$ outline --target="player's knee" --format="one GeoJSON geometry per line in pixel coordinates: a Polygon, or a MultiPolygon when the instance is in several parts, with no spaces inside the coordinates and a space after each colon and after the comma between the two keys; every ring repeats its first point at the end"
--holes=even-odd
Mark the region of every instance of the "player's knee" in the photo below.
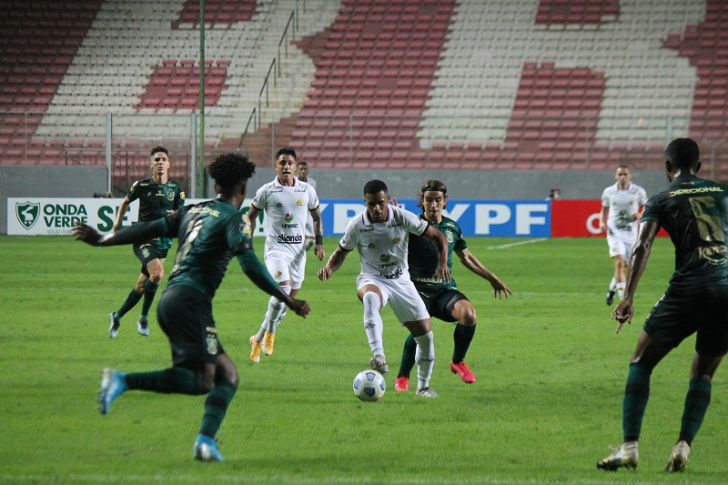
{"type": "Polygon", "coordinates": [[[155,284],[158,285],[160,284],[163,278],[164,274],[163,272],[157,272],[159,273],[154,273],[150,274],[150,281],[155,284]]]}
{"type": "Polygon", "coordinates": [[[366,309],[377,311],[379,310],[379,306],[380,302],[379,297],[376,293],[370,291],[364,294],[362,298],[362,302],[366,309]]]}

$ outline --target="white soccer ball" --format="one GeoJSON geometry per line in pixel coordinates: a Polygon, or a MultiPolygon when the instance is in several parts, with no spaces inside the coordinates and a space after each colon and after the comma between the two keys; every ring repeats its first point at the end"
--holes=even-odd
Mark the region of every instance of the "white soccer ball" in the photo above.
{"type": "Polygon", "coordinates": [[[361,372],[356,376],[353,382],[353,390],[355,395],[361,400],[367,402],[374,402],[379,400],[384,394],[386,390],[386,383],[384,378],[378,371],[368,369],[361,372]]]}

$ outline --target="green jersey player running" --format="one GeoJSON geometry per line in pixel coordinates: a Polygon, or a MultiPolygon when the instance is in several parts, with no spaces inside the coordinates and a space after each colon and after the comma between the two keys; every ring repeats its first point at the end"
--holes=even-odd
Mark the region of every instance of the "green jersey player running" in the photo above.
{"type": "MultiPolygon", "coordinates": [[[[152,177],[136,181],[129,190],[121,204],[113,227],[114,231],[120,230],[130,204],[139,199],[138,221],[143,222],[153,221],[172,213],[184,204],[185,194],[180,184],[168,179],[170,164],[168,150],[160,145],[151,149],[151,159],[152,177]]],[[[116,338],[122,317],[128,312],[143,298],[141,313],[137,323],[138,333],[143,336],[149,336],[148,314],[164,274],[163,263],[172,244],[171,238],[156,238],[138,242],[133,245],[133,250],[141,265],[140,274],[134,287],[118,310],[109,314],[109,338],[116,338]]]]}
{"type": "MultiPolygon", "coordinates": [[[[454,350],[450,366],[451,371],[458,374],[465,383],[475,383],[475,376],[464,361],[476,328],[476,313],[472,304],[458,289],[455,280],[439,281],[432,277],[437,264],[437,250],[434,244],[424,238],[413,235],[410,238],[408,261],[411,278],[430,315],[447,322],[457,322],[454,333],[454,350]]],[[[498,298],[512,294],[511,290],[478,260],[468,249],[457,222],[443,215],[447,201],[447,187],[443,182],[436,180],[429,180],[422,185],[418,205],[424,212],[419,216],[446,236],[448,247],[447,266],[452,271],[452,253],[455,252],[464,266],[474,273],[489,281],[494,291],[494,296],[498,298]]],[[[405,343],[399,372],[395,384],[395,391],[407,391],[409,387],[409,377],[415,362],[416,344],[414,338],[410,333],[405,343]]]]}
{"type": "Polygon", "coordinates": [[[156,237],[178,237],[179,245],[170,278],[157,307],[158,323],[168,338],[172,351],[173,367],[150,372],[128,373],[108,368],[103,371],[99,400],[101,413],[106,415],[112,402],[127,390],[135,390],[192,395],[207,395],[200,431],[193,448],[194,458],[205,461],[223,461],[214,438],[238,387],[239,379],[237,369],[219,341],[212,311],[212,301],[233,256],[237,257],[243,271],[262,290],[281,301],[299,315],[305,317],[311,310],[306,302],[294,299],[282,291],[257,258],[253,250],[250,228],[239,209],[245,198],[247,180],[254,174],[255,165],[243,156],[232,153],[219,156],[207,169],[214,181],[217,198],[187,207],[156,221],[143,223],[103,236],[90,226],[82,225],[73,229],[76,238],[94,246],[108,246],[134,243],[156,237]]]}
{"type": "Polygon", "coordinates": [[[655,367],[669,352],[692,334],[697,334],[679,435],[668,460],[667,472],[680,472],[685,470],[692,443],[701,426],[711,399],[712,378],[728,349],[728,218],[728,187],[695,176],[700,168],[698,145],[690,138],[678,138],[670,143],[665,150],[665,167],[670,184],[668,189],[648,199],[642,218],[638,241],[630,261],[624,297],[611,316],[618,321],[617,333],[625,322],[630,323],[634,315],[633,298],[649,257],[654,240],[660,228],[665,228],[675,248],[675,269],[665,293],[651,311],[644,325],[630,362],[622,405],[623,444],[613,453],[596,464],[601,469],[635,468],[639,464],[638,444],[642,422],[650,392],[650,378],[655,367]]]}

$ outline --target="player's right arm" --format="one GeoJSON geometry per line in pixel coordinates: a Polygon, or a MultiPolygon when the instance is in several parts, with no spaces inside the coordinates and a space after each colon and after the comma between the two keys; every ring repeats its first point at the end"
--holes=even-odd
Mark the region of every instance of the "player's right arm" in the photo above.
{"type": "Polygon", "coordinates": [[[117,218],[113,226],[113,231],[116,232],[122,228],[122,221],[126,214],[131,203],[129,196],[127,195],[123,200],[120,206],[117,214],[117,218]]]}
{"type": "Polygon", "coordinates": [[[633,298],[641,277],[644,272],[650,255],[653,242],[660,228],[657,221],[648,220],[641,223],[638,242],[633,251],[629,263],[629,271],[624,292],[624,296],[621,301],[612,314],[612,318],[619,322],[616,331],[618,334],[625,322],[631,323],[634,312],[633,303],[633,298]]]}
{"type": "Polygon", "coordinates": [[[76,239],[86,243],[90,245],[100,247],[105,246],[126,245],[141,242],[158,237],[174,237],[175,233],[168,224],[166,218],[162,218],[155,221],[144,222],[138,223],[132,226],[123,228],[119,231],[103,235],[93,228],[85,224],[81,224],[76,226],[71,230],[76,239]]]}
{"type": "Polygon", "coordinates": [[[343,248],[344,247],[339,246],[332,254],[329,259],[325,266],[318,271],[318,276],[321,281],[324,281],[331,278],[334,272],[340,268],[347,256],[350,251],[343,248]]]}
{"type": "Polygon", "coordinates": [[[607,229],[607,222],[609,211],[609,207],[607,206],[603,206],[600,213],[599,222],[599,227],[601,233],[607,229]]]}
{"type": "Polygon", "coordinates": [[[248,222],[250,226],[252,235],[253,233],[254,235],[257,219],[261,212],[261,209],[256,208],[255,206],[251,205],[247,213],[248,218],[248,222]]]}

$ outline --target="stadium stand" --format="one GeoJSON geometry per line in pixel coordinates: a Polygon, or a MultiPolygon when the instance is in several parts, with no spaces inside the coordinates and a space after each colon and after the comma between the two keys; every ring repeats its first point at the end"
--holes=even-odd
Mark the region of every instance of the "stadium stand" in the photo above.
{"type": "MultiPolygon", "coordinates": [[[[720,0],[649,0],[638,3],[615,0],[542,0],[530,2],[459,0],[307,0],[295,19],[297,30],[283,34],[297,1],[207,0],[206,5],[207,51],[205,65],[206,145],[216,150],[237,148],[253,107],[260,125],[245,138],[243,147],[266,165],[272,145],[290,144],[322,168],[414,168],[485,169],[504,168],[561,170],[606,169],[621,161],[643,168],[660,168],[662,147],[670,136],[690,135],[701,141],[716,178],[728,178],[725,141],[728,82],[728,4],[720,0]],[[261,90],[266,71],[279,74],[261,90]]],[[[199,111],[198,4],[195,0],[53,2],[46,0],[2,3],[2,21],[9,39],[0,50],[0,151],[3,163],[101,163],[107,112],[114,115],[114,157],[123,165],[148,163],[140,154],[155,142],[179,143],[181,152],[190,132],[190,114],[199,111]]]]}

